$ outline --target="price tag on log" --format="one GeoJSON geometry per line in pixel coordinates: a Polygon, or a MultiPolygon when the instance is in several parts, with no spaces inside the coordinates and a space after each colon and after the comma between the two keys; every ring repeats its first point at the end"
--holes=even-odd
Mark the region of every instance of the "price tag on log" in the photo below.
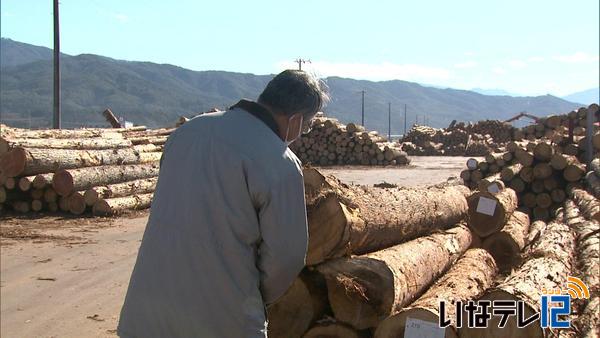
{"type": "Polygon", "coordinates": [[[484,197],[480,197],[478,203],[477,207],[476,212],[490,216],[493,216],[494,214],[497,203],[494,199],[492,199],[484,197]]]}
{"type": "Polygon", "coordinates": [[[404,338],[444,338],[445,334],[445,328],[439,327],[437,323],[422,320],[408,317],[406,320],[404,335],[404,338]]]}

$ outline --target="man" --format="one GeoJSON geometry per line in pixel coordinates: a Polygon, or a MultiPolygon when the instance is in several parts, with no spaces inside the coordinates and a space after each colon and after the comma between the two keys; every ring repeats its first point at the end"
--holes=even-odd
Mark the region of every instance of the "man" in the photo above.
{"type": "Polygon", "coordinates": [[[276,301],[287,289],[304,266],[308,236],[301,162],[286,146],[304,131],[327,98],[320,81],[301,71],[287,70],[276,76],[267,86],[256,102],[242,100],[225,112],[205,114],[186,123],[170,136],[165,148],[158,182],[148,223],[143,238],[120,317],[118,333],[122,337],[266,337],[265,305],[276,301]]]}

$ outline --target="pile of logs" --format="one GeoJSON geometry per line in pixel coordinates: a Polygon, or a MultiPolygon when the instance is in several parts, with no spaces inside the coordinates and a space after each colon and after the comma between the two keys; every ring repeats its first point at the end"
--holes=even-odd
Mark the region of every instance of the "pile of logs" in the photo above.
{"type": "Polygon", "coordinates": [[[323,166],[334,165],[407,165],[410,161],[405,152],[400,149],[399,145],[389,142],[375,131],[367,132],[362,126],[352,123],[345,125],[339,123],[336,119],[328,118],[319,115],[314,119],[312,130],[298,139],[290,145],[290,149],[298,156],[303,163],[323,166]]]}
{"type": "Polygon", "coordinates": [[[592,110],[594,113],[596,121],[600,120],[598,116],[598,104],[592,104],[587,107],[583,107],[565,114],[555,115],[551,115],[540,119],[535,123],[520,129],[514,129],[513,140],[528,140],[533,141],[544,138],[552,139],[556,133],[564,135],[568,134],[568,130],[571,124],[573,128],[573,134],[576,136],[584,136],[587,123],[587,116],[588,110],[592,110]]]}
{"type": "Polygon", "coordinates": [[[78,215],[88,212],[98,215],[107,215],[120,213],[126,210],[147,208],[150,204],[157,179],[163,146],[168,136],[175,129],[161,129],[149,130],[144,127],[104,129],[54,130],[31,130],[12,128],[2,125],[0,140],[0,209],[12,209],[19,212],[63,211],[78,215]]]}
{"type": "Polygon", "coordinates": [[[429,156],[481,156],[489,151],[497,149],[501,144],[506,142],[511,139],[513,127],[509,124],[503,123],[499,121],[487,120],[489,121],[482,121],[472,124],[456,123],[445,129],[438,129],[426,126],[414,125],[404,138],[400,141],[402,144],[402,149],[410,155],[429,156]]]}
{"type": "MultiPolygon", "coordinates": [[[[586,152],[576,144],[554,144],[548,141],[539,141],[509,142],[502,152],[486,154],[483,161],[472,159],[467,160],[467,169],[462,172],[461,176],[467,186],[480,191],[496,190],[504,186],[509,187],[517,192],[520,207],[532,214],[534,219],[547,221],[555,211],[571,193],[572,190],[582,185],[584,176],[592,192],[598,194],[600,187],[597,171],[591,169],[588,174],[583,161],[586,152]]],[[[594,143],[594,153],[600,152],[600,144],[594,143]]],[[[596,132],[594,139],[600,138],[600,132],[596,132]]],[[[594,168],[599,169],[597,159],[594,168]]]]}
{"type": "Polygon", "coordinates": [[[387,337],[430,336],[433,330],[446,337],[544,337],[548,334],[537,322],[522,330],[516,329],[516,316],[511,317],[507,326],[499,329],[497,317],[493,317],[486,329],[468,328],[465,315],[461,326],[455,322],[457,311],[455,305],[473,300],[490,300],[523,301],[528,315],[541,310],[539,293],[542,288],[549,290],[565,287],[568,276],[578,277],[590,287],[592,298],[578,303],[579,315],[573,322],[580,334],[593,333],[599,322],[598,301],[599,224],[594,215],[598,201],[575,190],[549,222],[536,221],[531,224],[529,215],[518,207],[517,193],[501,185],[496,192],[471,192],[460,185],[447,184],[422,189],[380,188],[346,185],[331,176],[325,177],[314,169],[305,169],[304,175],[309,225],[309,243],[306,268],[283,296],[268,308],[268,336],[273,337],[387,337]],[[445,319],[450,319],[450,325],[440,329],[440,301],[445,301],[445,319]]]}

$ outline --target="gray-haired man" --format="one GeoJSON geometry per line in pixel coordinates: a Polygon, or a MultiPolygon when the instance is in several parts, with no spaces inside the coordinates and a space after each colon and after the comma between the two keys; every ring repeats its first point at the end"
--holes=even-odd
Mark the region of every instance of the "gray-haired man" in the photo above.
{"type": "Polygon", "coordinates": [[[120,317],[118,333],[123,337],[265,337],[265,305],[274,302],[291,284],[304,265],[308,238],[301,163],[286,146],[306,130],[313,116],[322,108],[327,97],[320,82],[304,72],[288,70],[276,76],[267,86],[256,102],[241,100],[228,111],[203,115],[188,122],[171,135],[164,152],[162,165],[151,211],[120,317]]]}

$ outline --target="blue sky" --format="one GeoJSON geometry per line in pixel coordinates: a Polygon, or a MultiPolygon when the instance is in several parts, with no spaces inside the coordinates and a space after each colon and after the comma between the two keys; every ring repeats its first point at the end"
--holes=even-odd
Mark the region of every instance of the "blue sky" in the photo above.
{"type": "MultiPolygon", "coordinates": [[[[527,95],[551,94],[562,95],[599,86],[599,0],[559,0],[417,1],[354,0],[256,1],[61,0],[61,49],[68,54],[94,53],[119,59],[169,63],[195,70],[224,70],[260,74],[275,73],[295,65],[291,62],[298,57],[311,59],[310,69],[321,76],[335,75],[360,79],[379,80],[399,79],[434,85],[465,89],[477,88],[496,89],[527,95]]],[[[52,0],[1,0],[1,35],[15,40],[48,47],[52,47],[52,0]]]]}

